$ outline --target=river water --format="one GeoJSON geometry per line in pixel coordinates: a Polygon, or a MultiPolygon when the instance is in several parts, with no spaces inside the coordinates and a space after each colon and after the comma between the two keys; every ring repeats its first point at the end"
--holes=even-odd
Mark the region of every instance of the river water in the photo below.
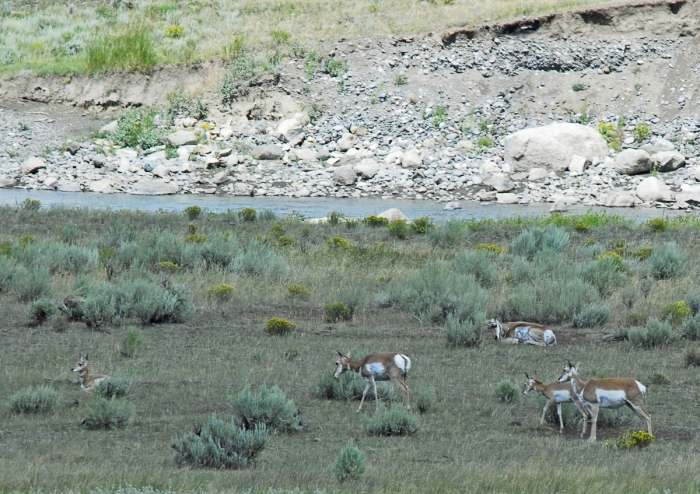
{"type": "MultiPolygon", "coordinates": [[[[539,203],[524,205],[504,205],[492,203],[461,202],[463,209],[444,211],[444,204],[426,200],[407,200],[372,198],[351,199],[327,198],[251,197],[204,195],[141,196],[124,194],[75,193],[50,191],[31,191],[19,189],[1,189],[0,194],[0,205],[17,205],[28,198],[40,200],[44,208],[58,207],[153,211],[160,210],[180,212],[190,205],[197,205],[209,211],[218,213],[250,207],[260,210],[268,209],[283,217],[296,213],[308,218],[323,218],[333,211],[338,211],[348,217],[359,218],[378,214],[390,208],[398,208],[412,219],[422,216],[428,216],[434,220],[453,218],[466,219],[504,218],[522,216],[537,216],[549,213],[552,205],[539,203]]],[[[662,209],[583,207],[571,207],[567,214],[582,214],[588,211],[604,212],[642,221],[658,217],[696,214],[662,209]]]]}

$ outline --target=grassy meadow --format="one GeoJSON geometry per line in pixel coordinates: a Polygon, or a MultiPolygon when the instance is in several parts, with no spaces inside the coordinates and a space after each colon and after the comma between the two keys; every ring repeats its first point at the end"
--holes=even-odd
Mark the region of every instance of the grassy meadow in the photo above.
{"type": "MultiPolygon", "coordinates": [[[[387,224],[374,217],[353,221],[331,213],[329,223],[312,225],[297,217],[278,218],[270,211],[245,210],[213,215],[193,207],[182,213],[50,209],[31,200],[0,212],[0,491],[89,492],[218,492],[695,492],[699,491],[698,416],[700,269],[697,246],[700,224],[694,217],[638,223],[607,214],[432,223],[426,219],[387,224]],[[300,431],[272,431],[258,458],[239,470],[177,466],[172,443],[213,416],[225,419],[233,413],[232,401],[246,387],[278,386],[294,404],[300,431]],[[597,443],[579,442],[580,422],[573,405],[564,405],[566,432],[560,436],[553,412],[544,426],[538,424],[544,400],[521,394],[525,371],[543,381],[556,380],[567,360],[580,361],[582,377],[634,377],[648,386],[647,403],[656,439],[648,447],[625,450],[604,447],[607,440],[642,427],[629,410],[601,411],[597,443]],[[337,350],[359,356],[372,351],[403,351],[414,363],[408,378],[417,433],[401,436],[369,435],[368,428],[385,413],[369,397],[359,414],[356,399],[328,399],[337,350]],[[485,320],[495,316],[549,323],[560,343],[550,348],[497,343],[485,328],[485,320]],[[79,388],[69,370],[87,352],[92,373],[109,374],[125,395],[105,402],[79,388]],[[364,454],[365,472],[340,484],[334,472],[337,457],[351,440],[364,454]],[[104,409],[119,403],[134,415],[105,429],[91,427],[99,402],[104,409]],[[267,334],[266,323],[277,316],[297,325],[286,337],[267,334]],[[44,408],[31,410],[16,396],[31,389],[42,397],[44,408]],[[603,334],[614,334],[624,341],[604,342],[603,334]]],[[[381,382],[386,409],[402,412],[400,391],[381,382]]]]}
{"type": "Polygon", "coordinates": [[[88,0],[84,2],[8,0],[2,2],[0,13],[0,76],[10,77],[28,72],[39,75],[98,73],[109,71],[146,71],[155,65],[174,64],[192,64],[218,59],[229,60],[239,55],[242,46],[246,46],[254,53],[267,54],[269,64],[278,64],[282,57],[302,58],[306,51],[316,49],[341,37],[371,37],[388,34],[401,35],[441,31],[449,28],[526,14],[604,3],[598,0],[532,0],[525,2],[502,0],[487,3],[470,0],[432,0],[419,2],[414,0],[309,1],[225,0],[88,0]]]}

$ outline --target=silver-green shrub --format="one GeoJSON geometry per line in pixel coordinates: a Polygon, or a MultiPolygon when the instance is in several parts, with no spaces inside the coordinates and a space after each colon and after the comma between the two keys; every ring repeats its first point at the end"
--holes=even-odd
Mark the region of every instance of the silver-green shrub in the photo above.
{"type": "Polygon", "coordinates": [[[473,317],[469,317],[464,320],[460,320],[458,316],[454,314],[447,315],[443,329],[448,345],[458,347],[476,347],[480,346],[482,339],[483,323],[486,319],[485,315],[480,312],[476,312],[473,317]]]}
{"type": "Polygon", "coordinates": [[[52,411],[57,407],[59,399],[58,394],[53,388],[46,386],[40,386],[36,387],[31,387],[23,389],[13,394],[9,399],[8,405],[11,412],[16,414],[27,413],[47,413],[52,411]]]}
{"type": "Polygon", "coordinates": [[[341,483],[352,480],[356,480],[361,477],[365,470],[365,454],[351,440],[346,447],[341,450],[337,458],[334,466],[334,470],[337,480],[341,483]]]}
{"type": "Polygon", "coordinates": [[[129,424],[135,416],[135,410],[134,406],[114,398],[106,399],[100,396],[96,396],[94,401],[88,410],[86,418],[82,422],[83,427],[90,430],[122,428],[129,424]]]}
{"type": "MultiPolygon", "coordinates": [[[[313,395],[318,398],[333,400],[360,400],[365,386],[365,381],[353,373],[347,372],[338,377],[337,379],[333,377],[333,373],[330,369],[322,374],[312,388],[313,395]]],[[[380,399],[384,402],[393,400],[395,395],[395,388],[393,384],[389,382],[377,382],[377,393],[380,399]]],[[[373,397],[371,388],[368,392],[368,399],[373,397]]]]}
{"type": "Polygon", "coordinates": [[[568,245],[569,239],[569,233],[563,228],[551,226],[546,229],[535,228],[521,233],[511,244],[509,251],[513,254],[522,256],[531,259],[541,250],[548,249],[555,251],[561,251],[568,245]]]}
{"type": "Polygon", "coordinates": [[[302,430],[303,426],[300,415],[292,399],[287,401],[286,394],[277,386],[268,389],[265,385],[261,386],[258,393],[252,393],[250,384],[239,392],[237,396],[229,399],[233,414],[240,422],[245,429],[250,430],[255,429],[258,425],[263,425],[269,429],[285,432],[302,430]]]}
{"type": "Polygon", "coordinates": [[[127,396],[131,393],[132,387],[132,383],[129,379],[121,377],[111,377],[113,378],[103,380],[96,384],[93,389],[93,393],[104,398],[122,398],[127,396]]]}
{"type": "Polygon", "coordinates": [[[492,255],[482,251],[471,252],[467,251],[462,251],[456,255],[452,263],[453,270],[458,274],[467,275],[473,275],[481,286],[488,289],[496,285],[501,278],[499,274],[497,266],[492,260],[492,255]]]}
{"type": "Polygon", "coordinates": [[[412,396],[412,402],[418,411],[422,414],[428,412],[433,407],[436,397],[435,387],[431,385],[426,386],[420,386],[414,389],[412,396]]]}
{"type": "Polygon", "coordinates": [[[685,318],[680,328],[680,331],[683,338],[690,340],[700,340],[700,314],[690,317],[685,318]]]}
{"type": "Polygon", "coordinates": [[[608,322],[610,315],[610,311],[608,307],[595,304],[593,304],[586,307],[574,316],[573,321],[573,326],[576,328],[590,328],[603,326],[608,322]]]}
{"type": "Polygon", "coordinates": [[[518,386],[509,380],[505,379],[500,381],[499,381],[494,389],[494,396],[497,401],[505,403],[512,403],[515,399],[519,392],[518,386]]]}
{"type": "Polygon", "coordinates": [[[685,256],[679,251],[676,245],[672,243],[668,243],[654,249],[652,254],[647,263],[649,274],[656,279],[670,279],[676,277],[680,272],[683,264],[685,260],[685,256]]]}
{"type": "Polygon", "coordinates": [[[25,302],[36,300],[50,295],[51,291],[51,276],[46,268],[40,266],[34,267],[29,269],[23,266],[18,266],[14,272],[10,281],[11,291],[20,301],[25,302]]]}
{"type": "Polygon", "coordinates": [[[676,340],[678,336],[673,331],[669,322],[660,320],[656,318],[648,318],[646,328],[635,328],[629,331],[629,341],[636,346],[647,349],[652,349],[656,347],[666,346],[676,340]]]}
{"type": "Polygon", "coordinates": [[[627,274],[621,268],[621,261],[617,257],[604,257],[597,259],[585,267],[582,273],[583,279],[592,285],[595,286],[602,298],[607,298],[623,287],[627,279],[627,274]]]}
{"type": "Polygon", "coordinates": [[[420,425],[420,419],[418,415],[410,412],[400,405],[393,406],[388,409],[381,405],[379,410],[369,423],[367,430],[368,434],[378,436],[402,436],[413,435],[418,432],[420,425]]]}
{"type": "Polygon", "coordinates": [[[264,449],[268,439],[268,432],[264,425],[257,426],[252,430],[247,430],[238,426],[233,418],[229,422],[225,422],[212,415],[206,423],[174,440],[172,446],[176,452],[174,460],[178,466],[189,466],[193,467],[223,469],[221,468],[238,469],[246,467],[250,461],[255,460],[264,449]]]}
{"type": "Polygon", "coordinates": [[[98,285],[91,288],[85,297],[82,306],[82,319],[89,329],[98,330],[104,325],[112,323],[116,315],[115,296],[113,287],[108,282],[103,282],[98,285]]]}
{"type": "Polygon", "coordinates": [[[42,298],[32,302],[28,310],[28,314],[32,322],[36,324],[42,324],[55,314],[57,310],[57,306],[54,300],[47,298],[42,298]]]}

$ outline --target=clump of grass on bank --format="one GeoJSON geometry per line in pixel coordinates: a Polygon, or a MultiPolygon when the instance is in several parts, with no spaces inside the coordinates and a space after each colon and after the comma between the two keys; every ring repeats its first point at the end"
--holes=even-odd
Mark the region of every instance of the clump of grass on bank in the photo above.
{"type": "MultiPolygon", "coordinates": [[[[96,396],[94,401],[87,411],[87,415],[82,424],[83,427],[90,430],[123,428],[131,422],[135,416],[135,409],[133,405],[124,402],[115,398],[107,399],[101,396],[96,396]]],[[[102,389],[104,394],[114,389],[105,385],[102,389]]]]}
{"type": "Polygon", "coordinates": [[[154,45],[150,28],[147,24],[132,22],[115,28],[106,32],[95,33],[88,41],[85,51],[87,73],[92,75],[110,71],[137,71],[146,72],[157,63],[158,59],[154,45]]]}
{"type": "Polygon", "coordinates": [[[59,399],[58,394],[52,387],[45,386],[34,387],[26,388],[13,394],[9,399],[8,404],[9,408],[12,413],[19,414],[48,413],[54,411],[58,404],[59,399]]]}

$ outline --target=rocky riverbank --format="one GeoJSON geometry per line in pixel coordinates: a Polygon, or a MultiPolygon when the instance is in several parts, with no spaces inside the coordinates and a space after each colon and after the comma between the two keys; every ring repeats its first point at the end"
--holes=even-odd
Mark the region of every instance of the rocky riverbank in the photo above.
{"type": "Polygon", "coordinates": [[[341,61],[348,71],[330,74],[321,63],[309,70],[308,59],[285,60],[279,72],[250,81],[243,97],[224,104],[216,92],[201,92],[201,102],[208,107],[208,116],[200,120],[182,115],[165,128],[167,118],[156,119],[165,138],[163,144],[146,149],[118,148],[111,137],[119,107],[136,104],[133,90],[112,89],[97,97],[93,80],[90,98],[74,94],[71,99],[51,81],[16,83],[4,93],[18,95],[33,109],[4,109],[0,118],[0,186],[18,188],[141,194],[206,194],[305,197],[383,197],[441,201],[455,208],[460,201],[492,201],[511,204],[551,202],[556,210],[572,205],[645,206],[684,209],[700,202],[698,133],[700,129],[695,83],[697,43],[691,5],[675,11],[670,3],[623,12],[602,9],[603,14],[619,13],[617,32],[603,22],[597,36],[584,31],[592,26],[584,12],[571,13],[563,20],[499,25],[474,31],[405,38],[342,40],[322,55],[328,60],[341,61]],[[60,107],[85,107],[98,128],[104,125],[102,138],[66,140],[66,129],[56,129],[60,107]],[[647,20],[683,27],[658,33],[647,20]]]}

